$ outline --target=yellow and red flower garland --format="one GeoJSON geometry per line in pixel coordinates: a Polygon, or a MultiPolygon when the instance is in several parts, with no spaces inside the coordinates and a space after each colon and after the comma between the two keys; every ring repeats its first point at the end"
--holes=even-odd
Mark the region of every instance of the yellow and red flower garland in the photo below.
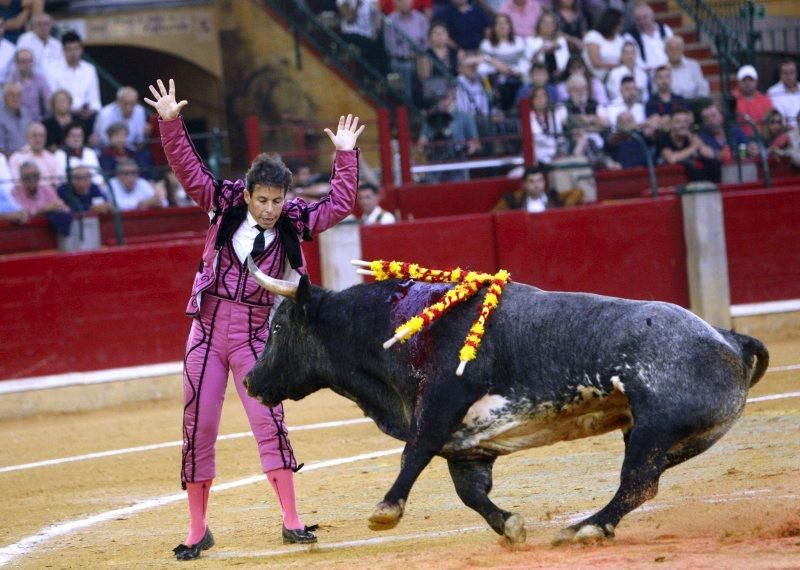
{"type": "Polygon", "coordinates": [[[498,305],[504,287],[511,277],[506,270],[500,270],[495,275],[470,271],[466,272],[459,267],[450,271],[430,269],[406,262],[377,260],[369,263],[369,268],[377,281],[393,278],[404,279],[408,278],[435,283],[456,283],[455,287],[449,290],[440,301],[429,306],[397,328],[394,337],[385,343],[383,347],[388,348],[397,341],[404,342],[439,318],[454,307],[472,297],[482,287],[488,283],[489,287],[482,303],[478,317],[473,323],[459,353],[460,362],[456,374],[462,375],[467,362],[475,359],[485,331],[486,321],[498,305]]]}

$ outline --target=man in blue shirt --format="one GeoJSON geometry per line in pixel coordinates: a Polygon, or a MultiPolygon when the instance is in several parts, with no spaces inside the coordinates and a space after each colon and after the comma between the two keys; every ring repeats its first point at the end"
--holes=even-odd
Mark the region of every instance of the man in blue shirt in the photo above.
{"type": "Polygon", "coordinates": [[[445,23],[451,38],[460,48],[469,51],[478,50],[481,42],[484,38],[484,32],[491,24],[491,19],[479,6],[470,4],[470,0],[451,0],[451,3],[437,10],[434,16],[434,21],[441,21],[445,23]]]}
{"type": "Polygon", "coordinates": [[[739,126],[734,124],[726,127],[724,115],[716,103],[710,102],[701,110],[702,126],[698,133],[700,139],[714,150],[716,158],[721,161],[729,161],[738,153],[752,158],[758,156],[759,152],[757,144],[750,139],[739,126]]]}
{"type": "Polygon", "coordinates": [[[65,183],[58,187],[57,191],[58,195],[69,207],[71,212],[76,213],[91,212],[101,214],[110,213],[112,209],[107,199],[98,186],[92,183],[92,174],[89,168],[82,166],[78,166],[70,171],[70,182],[65,183]]]}

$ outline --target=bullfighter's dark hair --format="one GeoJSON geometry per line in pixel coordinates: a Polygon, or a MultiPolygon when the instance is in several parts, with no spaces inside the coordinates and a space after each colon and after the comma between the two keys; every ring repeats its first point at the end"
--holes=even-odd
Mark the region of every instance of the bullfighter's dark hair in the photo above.
{"type": "Polygon", "coordinates": [[[292,173],[279,157],[262,153],[256,157],[245,176],[246,188],[248,192],[252,192],[256,185],[268,186],[281,188],[285,192],[290,189],[292,182],[292,173]]]}
{"type": "Polygon", "coordinates": [[[82,39],[78,33],[72,30],[65,32],[61,37],[61,43],[65,45],[69,43],[79,43],[83,44],[82,39]]]}

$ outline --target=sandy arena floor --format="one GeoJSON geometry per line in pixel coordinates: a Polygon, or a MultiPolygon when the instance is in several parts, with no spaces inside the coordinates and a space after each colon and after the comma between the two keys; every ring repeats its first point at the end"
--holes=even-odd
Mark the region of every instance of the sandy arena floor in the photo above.
{"type": "MultiPolygon", "coordinates": [[[[749,404],[744,416],[716,447],[663,475],[659,496],[624,519],[613,542],[592,546],[550,547],[550,541],[565,523],[604,506],[616,489],[623,445],[620,433],[532,450],[498,459],[492,498],[502,507],[522,513],[527,519],[528,544],[517,550],[506,549],[481,518],[458,500],[443,460],[436,459],[417,482],[400,526],[380,534],[367,529],[366,519],[398,473],[400,443],[380,433],[353,404],[326,391],[287,406],[289,425],[299,429],[292,436],[297,457],[308,466],[297,477],[299,502],[305,524],[320,523],[318,547],[287,547],[281,544],[279,510],[270,488],[260,473],[255,444],[249,436],[235,435],[249,430],[235,393],[229,392],[220,433],[234,435],[218,443],[218,476],[210,501],[210,524],[218,544],[192,565],[203,569],[230,566],[433,568],[499,567],[550,568],[800,568],[800,340],[766,341],[772,353],[772,369],[750,394],[751,398],[784,394],[778,398],[749,404]],[[358,419],[362,421],[326,427],[314,424],[358,419]]],[[[184,538],[187,513],[179,483],[180,379],[175,377],[176,398],[121,408],[0,422],[0,565],[22,568],[140,568],[178,565],[170,550],[184,538]],[[23,464],[109,451],[108,455],[19,469],[23,464]],[[117,451],[138,446],[153,446],[123,453],[117,451]]]]}

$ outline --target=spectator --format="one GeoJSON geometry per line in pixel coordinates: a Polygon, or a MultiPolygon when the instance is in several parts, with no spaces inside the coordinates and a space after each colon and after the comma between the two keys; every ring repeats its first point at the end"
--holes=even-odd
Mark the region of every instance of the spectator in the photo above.
{"type": "Polygon", "coordinates": [[[626,41],[623,46],[621,58],[621,65],[613,69],[609,74],[606,81],[606,86],[609,98],[613,101],[620,96],[620,85],[623,78],[628,76],[633,78],[638,89],[641,101],[644,103],[649,99],[649,83],[647,73],[641,68],[637,66],[636,46],[631,41],[626,41]]]}
{"type": "Polygon", "coordinates": [[[699,137],[691,131],[693,120],[692,112],[687,109],[674,108],[672,113],[669,131],[660,133],[656,141],[657,156],[664,162],[668,164],[683,164],[689,179],[693,181],[701,180],[706,181],[719,182],[721,178],[721,163],[716,159],[714,150],[703,142],[699,137]]]}
{"type": "Polygon", "coordinates": [[[60,185],[57,190],[58,196],[69,208],[71,212],[76,213],[90,212],[100,214],[107,214],[112,211],[112,207],[103,192],[93,181],[92,171],[87,166],[77,166],[70,171],[69,180],[60,185]]]}
{"type": "Polygon", "coordinates": [[[589,96],[588,83],[584,76],[575,74],[567,80],[568,100],[556,110],[556,119],[564,128],[570,142],[570,152],[574,155],[585,155],[591,162],[599,157],[603,147],[603,138],[600,133],[608,127],[606,109],[589,96]]]}
{"type": "Polygon", "coordinates": [[[522,178],[522,188],[512,193],[504,195],[495,206],[492,211],[519,210],[524,210],[529,213],[539,213],[551,208],[559,206],[558,197],[548,189],[547,170],[542,164],[525,169],[522,178]]]}
{"type": "Polygon", "coordinates": [[[731,125],[726,127],[723,113],[716,103],[712,102],[703,107],[701,112],[702,126],[698,134],[703,143],[713,149],[715,158],[723,162],[729,161],[743,153],[752,157],[758,157],[759,149],[756,143],[752,141],[738,125],[731,125]]]}
{"type": "Polygon", "coordinates": [[[483,83],[478,73],[478,65],[481,59],[478,55],[468,55],[461,59],[459,67],[459,73],[456,83],[457,88],[456,93],[456,108],[458,111],[470,114],[474,116],[478,116],[483,120],[488,120],[489,116],[489,100],[483,83]]]}
{"type": "Polygon", "coordinates": [[[457,46],[464,50],[473,51],[478,49],[484,37],[484,32],[491,24],[491,19],[479,6],[470,4],[469,0],[451,0],[451,3],[446,5],[437,12],[435,11],[434,19],[444,21],[450,36],[457,46]]]}
{"type": "Polygon", "coordinates": [[[642,127],[646,121],[646,117],[644,105],[639,100],[639,89],[634,79],[630,76],[625,76],[622,80],[620,86],[620,93],[618,97],[608,105],[607,110],[608,121],[612,128],[616,126],[619,115],[624,112],[630,113],[634,119],[635,124],[637,128],[642,127]]]}
{"type": "Polygon", "coordinates": [[[82,121],[91,126],[95,116],[101,109],[100,89],[98,75],[95,66],[81,59],[83,54],[83,44],[80,36],[72,30],[64,34],[61,39],[63,45],[64,59],[64,65],[53,68],[50,78],[51,85],[54,90],[63,89],[69,91],[72,97],[72,110],[81,117],[82,121]]]}
{"type": "Polygon", "coordinates": [[[531,106],[530,119],[536,159],[538,163],[549,164],[559,153],[559,138],[563,136],[563,128],[553,111],[550,99],[546,87],[539,86],[534,89],[531,96],[531,106]]]}
{"type": "Polygon", "coordinates": [[[151,183],[144,179],[139,177],[139,167],[133,159],[123,158],[118,161],[117,175],[110,180],[111,189],[117,208],[121,211],[126,211],[139,209],[160,208],[166,204],[165,198],[159,196],[151,183]]]}
{"type": "Polygon", "coordinates": [[[789,156],[791,147],[791,142],[788,130],[784,122],[783,115],[776,109],[772,109],[765,114],[760,127],[760,134],[764,145],[769,155],[778,157],[789,156]]]}
{"type": "Polygon", "coordinates": [[[72,97],[68,90],[60,89],[51,94],[50,105],[51,113],[43,122],[47,132],[47,147],[52,151],[63,145],[64,141],[66,127],[74,123],[80,123],[86,133],[86,127],[77,115],[73,114],[71,110],[72,106],[72,97]]]}
{"type": "Polygon", "coordinates": [[[340,27],[343,39],[358,48],[361,56],[366,62],[380,73],[384,73],[385,61],[383,46],[378,41],[381,23],[381,14],[375,0],[337,0],[337,5],[341,18],[340,27]]]}
{"type": "Polygon", "coordinates": [[[581,10],[580,4],[580,0],[554,0],[554,12],[557,18],[560,31],[564,34],[565,38],[569,44],[572,51],[581,52],[584,46],[582,40],[588,30],[587,20],[581,10]]]}
{"type": "Polygon", "coordinates": [[[665,43],[674,34],[669,26],[655,21],[654,11],[645,0],[638,0],[633,11],[635,27],[626,35],[637,45],[639,66],[649,73],[668,62],[665,43]]]}
{"type": "Polygon", "coordinates": [[[0,190],[0,221],[2,221],[19,224],[23,224],[28,222],[30,217],[28,213],[23,209],[12,195],[4,190],[0,190]]]}
{"type": "Polygon", "coordinates": [[[570,53],[569,46],[565,37],[559,30],[555,15],[548,11],[542,14],[536,27],[536,34],[526,41],[526,58],[530,61],[540,62],[545,64],[550,77],[554,77],[565,70],[569,61],[570,53]]]}
{"type": "Polygon", "coordinates": [[[18,49],[8,77],[9,81],[21,83],[23,89],[22,106],[30,111],[32,117],[38,121],[49,113],[49,106],[51,94],[49,84],[43,75],[34,70],[34,56],[29,49],[18,49]]]}
{"type": "Polygon", "coordinates": [[[40,172],[36,162],[26,161],[20,167],[20,180],[15,186],[12,192],[12,196],[21,207],[31,216],[60,212],[69,212],[69,209],[57,195],[53,187],[49,184],[40,183],[40,172]]]}
{"type": "Polygon", "coordinates": [[[532,37],[536,31],[542,8],[539,0],[505,0],[497,11],[497,15],[504,14],[508,17],[517,36],[524,39],[532,37]]]}
{"type": "Polygon", "coordinates": [[[623,26],[623,13],[613,8],[608,8],[601,16],[594,29],[588,32],[583,39],[584,49],[583,53],[587,66],[602,83],[610,70],[620,65],[622,49],[624,41],[620,34],[623,26]]]}
{"type": "Polygon", "coordinates": [[[623,111],[617,116],[613,132],[606,138],[605,150],[618,168],[626,169],[647,166],[647,156],[649,149],[641,143],[649,144],[650,139],[632,113],[628,111],[623,111]]]}
{"type": "Polygon", "coordinates": [[[399,74],[403,81],[405,95],[408,100],[414,100],[417,51],[427,49],[427,38],[429,30],[429,21],[422,13],[412,9],[412,0],[394,0],[395,10],[387,17],[384,29],[384,40],[387,53],[389,57],[391,71],[399,74]]]}
{"type": "Polygon", "coordinates": [[[606,90],[602,82],[589,72],[582,57],[578,55],[573,55],[569,60],[566,71],[562,74],[560,82],[557,87],[558,97],[558,101],[564,102],[568,99],[567,86],[568,79],[573,75],[581,75],[587,80],[587,84],[590,85],[592,97],[601,105],[605,105],[609,102],[606,90]]]}
{"type": "Polygon", "coordinates": [[[767,93],[772,99],[775,108],[781,112],[786,122],[790,126],[796,126],[796,118],[800,112],[800,86],[798,86],[798,72],[797,63],[791,59],[786,59],[780,65],[780,78],[779,82],[769,88],[767,93]]]}
{"type": "Polygon", "coordinates": [[[418,59],[418,77],[422,86],[423,105],[427,108],[444,98],[451,86],[451,78],[458,75],[459,50],[452,45],[446,26],[440,22],[435,22],[430,26],[429,37],[429,46],[424,56],[418,59]]]}
{"type": "Polygon", "coordinates": [[[671,117],[673,110],[677,108],[688,109],[688,102],[682,97],[672,92],[672,71],[668,64],[660,67],[656,70],[654,78],[655,88],[654,92],[646,104],[645,109],[647,117],[651,117],[656,116],[660,122],[659,129],[666,131],[670,128],[671,117]]]}
{"type": "Polygon", "coordinates": [[[5,21],[0,17],[0,80],[5,79],[8,75],[9,70],[15,54],[16,46],[4,36],[5,28],[5,21]]]}
{"type": "Polygon", "coordinates": [[[489,33],[489,37],[481,42],[480,48],[483,58],[477,70],[479,75],[489,77],[500,108],[507,112],[513,105],[517,92],[522,84],[522,78],[527,77],[529,66],[529,61],[525,54],[525,42],[519,37],[515,35],[513,26],[509,17],[504,14],[497,14],[492,27],[489,33]]]}
{"type": "Polygon", "coordinates": [[[703,75],[702,69],[696,60],[684,57],[684,40],[679,36],[674,36],[665,41],[668,63],[672,72],[672,91],[676,94],[688,99],[708,96],[710,92],[708,82],[703,75]]]}
{"type": "MultiPolygon", "coordinates": [[[[463,112],[458,109],[456,103],[456,89],[451,89],[448,93],[426,117],[418,143],[418,147],[423,151],[427,162],[440,162],[458,160],[462,160],[480,151],[481,146],[474,113],[463,112]]],[[[469,178],[468,170],[455,170],[428,176],[429,181],[434,182],[465,180],[469,178]]]]}
{"type": "Polygon", "coordinates": [[[747,136],[753,136],[753,130],[747,121],[759,126],[767,112],[773,109],[773,104],[771,99],[757,90],[758,75],[753,65],[744,65],[737,72],[738,87],[733,91],[736,101],[736,112],[744,124],[742,128],[747,136]]]}
{"type": "Polygon", "coordinates": [[[380,200],[379,190],[375,185],[368,183],[362,183],[358,189],[358,204],[362,211],[362,215],[360,220],[362,224],[366,225],[381,224],[379,225],[394,224],[397,220],[392,213],[382,209],[379,204],[380,200]]]}
{"type": "Polygon", "coordinates": [[[546,88],[548,99],[551,105],[559,101],[558,89],[551,81],[551,77],[544,63],[534,62],[529,73],[530,78],[530,82],[522,85],[517,94],[517,99],[515,105],[519,105],[520,101],[525,98],[531,98],[533,91],[538,87],[546,88]]]}
{"type": "Polygon", "coordinates": [[[51,36],[52,28],[52,17],[48,14],[43,12],[31,17],[31,30],[22,34],[17,41],[17,50],[26,49],[33,54],[36,72],[44,77],[52,77],[54,69],[62,67],[64,63],[64,57],[63,46],[59,40],[51,36]]]}
{"type": "Polygon", "coordinates": [[[44,0],[3,0],[0,4],[0,18],[4,19],[6,32],[5,37],[11,42],[16,44],[22,34],[25,30],[31,16],[42,12],[44,8],[44,0]]]}
{"type": "Polygon", "coordinates": [[[16,181],[12,178],[9,166],[8,161],[3,153],[0,153],[0,192],[10,196],[10,194],[16,181]]]}
{"type": "Polygon", "coordinates": [[[33,119],[29,111],[21,106],[23,90],[21,85],[16,82],[9,82],[4,85],[3,94],[4,104],[0,112],[0,151],[8,155],[20,149],[25,143],[25,134],[33,119]]]}
{"type": "Polygon", "coordinates": [[[27,145],[12,154],[9,160],[10,171],[13,179],[17,181],[20,177],[20,169],[22,164],[29,162],[36,164],[42,183],[51,185],[54,189],[60,180],[60,168],[54,154],[45,149],[46,137],[46,130],[40,122],[32,122],[28,127],[26,133],[27,145]]]}
{"type": "Polygon", "coordinates": [[[59,148],[54,154],[59,168],[59,184],[68,180],[70,171],[78,166],[87,167],[92,174],[92,184],[105,188],[104,180],[100,171],[101,167],[96,152],[91,148],[85,146],[85,132],[81,123],[73,123],[65,129],[65,140],[63,148],[59,148]]]}
{"type": "Polygon", "coordinates": [[[119,160],[126,158],[133,160],[137,163],[143,176],[151,181],[154,177],[152,171],[152,164],[146,151],[138,151],[128,146],[128,128],[126,123],[122,122],[111,124],[106,132],[109,142],[108,146],[104,148],[99,158],[99,163],[102,170],[108,176],[116,176],[119,160]]]}
{"type": "Polygon", "coordinates": [[[328,178],[323,174],[313,172],[310,166],[304,163],[298,163],[289,168],[293,172],[292,181],[292,189],[296,195],[310,202],[319,200],[330,193],[330,186],[328,178]]]}
{"type": "Polygon", "coordinates": [[[127,124],[129,132],[128,137],[128,145],[137,149],[141,147],[149,133],[150,128],[147,122],[144,107],[138,103],[138,93],[133,87],[121,87],[117,92],[116,101],[103,107],[97,116],[94,128],[94,134],[101,146],[105,146],[109,143],[106,132],[111,123],[123,122],[127,124]]]}

